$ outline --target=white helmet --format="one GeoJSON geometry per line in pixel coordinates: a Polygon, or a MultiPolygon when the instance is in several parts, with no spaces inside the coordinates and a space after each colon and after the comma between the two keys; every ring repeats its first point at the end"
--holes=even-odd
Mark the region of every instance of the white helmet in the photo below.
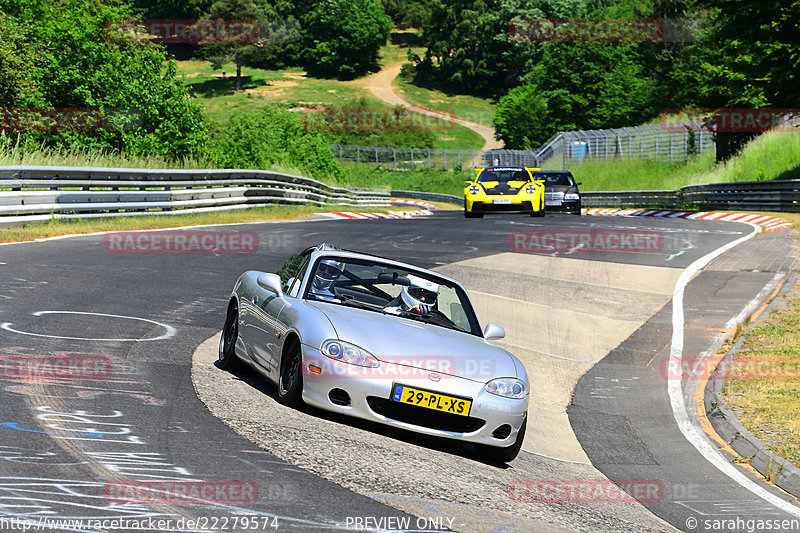
{"type": "Polygon", "coordinates": [[[338,280],[342,272],[343,266],[341,262],[331,259],[322,259],[317,267],[312,284],[312,290],[315,292],[329,292],[334,283],[338,280]]]}
{"type": "Polygon", "coordinates": [[[435,306],[439,290],[439,285],[423,278],[409,274],[410,285],[402,287],[401,292],[402,306],[405,311],[416,312],[420,314],[428,314],[435,306]]]}

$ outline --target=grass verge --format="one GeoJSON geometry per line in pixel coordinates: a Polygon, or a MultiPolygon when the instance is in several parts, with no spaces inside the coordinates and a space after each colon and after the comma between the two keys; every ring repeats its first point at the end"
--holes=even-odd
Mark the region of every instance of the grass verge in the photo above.
{"type": "Polygon", "coordinates": [[[492,127],[495,105],[490,100],[468,95],[449,94],[436,89],[419,86],[402,77],[394,79],[394,85],[398,93],[408,102],[414,105],[454,116],[458,118],[492,127]]]}
{"type": "Polygon", "coordinates": [[[723,392],[727,402],[742,424],[764,443],[767,448],[800,468],[800,371],[800,281],[796,281],[790,291],[782,297],[783,301],[758,325],[747,332],[741,348],[733,357],[732,369],[743,369],[737,375],[740,379],[728,377],[723,392]]]}
{"type": "MultiPolygon", "coordinates": [[[[0,229],[0,243],[28,241],[44,238],[76,234],[82,234],[107,231],[123,231],[156,229],[202,225],[216,225],[258,222],[276,222],[296,220],[321,212],[353,211],[382,212],[416,209],[412,206],[404,207],[393,206],[389,207],[318,206],[309,205],[301,206],[288,206],[276,205],[242,210],[176,215],[148,215],[125,217],[115,217],[96,219],[78,219],[74,220],[54,219],[48,222],[27,224],[20,228],[0,229]]],[[[450,205],[437,203],[440,207],[450,205]]]]}

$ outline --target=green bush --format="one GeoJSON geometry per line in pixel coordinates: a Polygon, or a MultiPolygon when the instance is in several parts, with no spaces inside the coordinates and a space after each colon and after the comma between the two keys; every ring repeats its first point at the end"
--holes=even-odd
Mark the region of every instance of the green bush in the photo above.
{"type": "Polygon", "coordinates": [[[257,112],[233,115],[227,124],[216,128],[209,143],[209,158],[220,168],[235,168],[268,169],[277,164],[293,166],[315,178],[340,181],[343,175],[341,168],[328,147],[328,142],[321,134],[304,130],[299,117],[287,109],[276,105],[268,105],[257,112]]]}

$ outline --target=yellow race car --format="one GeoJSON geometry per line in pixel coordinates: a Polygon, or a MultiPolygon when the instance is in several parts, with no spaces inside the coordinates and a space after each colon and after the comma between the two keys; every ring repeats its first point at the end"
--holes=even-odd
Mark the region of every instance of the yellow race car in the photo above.
{"type": "Polygon", "coordinates": [[[541,169],[526,167],[493,167],[489,168],[475,168],[476,175],[473,181],[465,180],[466,185],[464,190],[465,198],[464,216],[468,218],[479,218],[488,212],[524,212],[534,216],[540,217],[545,215],[544,200],[544,180],[535,180],[532,173],[541,169]]]}

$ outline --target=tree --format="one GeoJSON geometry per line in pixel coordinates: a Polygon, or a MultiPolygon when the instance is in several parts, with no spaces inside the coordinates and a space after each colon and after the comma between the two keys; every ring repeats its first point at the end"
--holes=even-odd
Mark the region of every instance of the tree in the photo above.
{"type": "Polygon", "coordinates": [[[204,56],[211,62],[214,69],[220,69],[225,63],[234,62],[236,69],[236,91],[242,91],[242,65],[260,66],[269,61],[270,56],[278,41],[289,37],[268,33],[271,28],[275,28],[274,23],[275,19],[274,12],[268,5],[258,5],[249,0],[217,0],[211,6],[206,16],[198,22],[198,27],[207,24],[229,24],[233,21],[252,23],[251,34],[240,39],[229,42],[217,42],[203,45],[204,56]]]}
{"type": "Polygon", "coordinates": [[[382,0],[382,4],[385,12],[399,28],[420,28],[425,26],[429,23],[435,2],[435,0],[382,0]]]}
{"type": "Polygon", "coordinates": [[[32,75],[34,68],[34,53],[25,31],[16,24],[4,13],[0,12],[0,107],[8,107],[16,105],[21,105],[32,96],[36,89],[32,75]]]}
{"type": "Polygon", "coordinates": [[[108,125],[91,131],[30,131],[12,132],[13,140],[40,145],[95,149],[117,149],[178,157],[198,155],[203,148],[208,133],[199,107],[187,97],[187,91],[178,78],[175,63],[168,60],[163,46],[108,33],[110,24],[131,18],[128,7],[106,5],[100,0],[32,0],[23,2],[6,2],[4,22],[18,28],[26,28],[23,54],[18,57],[26,74],[22,83],[14,82],[12,91],[6,91],[7,105],[49,108],[96,108],[105,112],[118,107],[126,111],[116,116],[132,116],[126,128],[108,125]]]}
{"type": "Polygon", "coordinates": [[[523,85],[514,88],[498,101],[493,122],[496,137],[504,142],[505,148],[510,149],[530,150],[538,147],[549,134],[550,130],[547,123],[547,103],[541,94],[541,90],[536,85],[523,85]]]}
{"type": "Polygon", "coordinates": [[[321,0],[314,11],[309,15],[308,34],[311,40],[307,54],[306,66],[309,71],[318,75],[345,78],[352,78],[378,68],[378,54],[381,47],[386,43],[392,26],[391,21],[384,13],[380,5],[374,0],[321,0]]]}

